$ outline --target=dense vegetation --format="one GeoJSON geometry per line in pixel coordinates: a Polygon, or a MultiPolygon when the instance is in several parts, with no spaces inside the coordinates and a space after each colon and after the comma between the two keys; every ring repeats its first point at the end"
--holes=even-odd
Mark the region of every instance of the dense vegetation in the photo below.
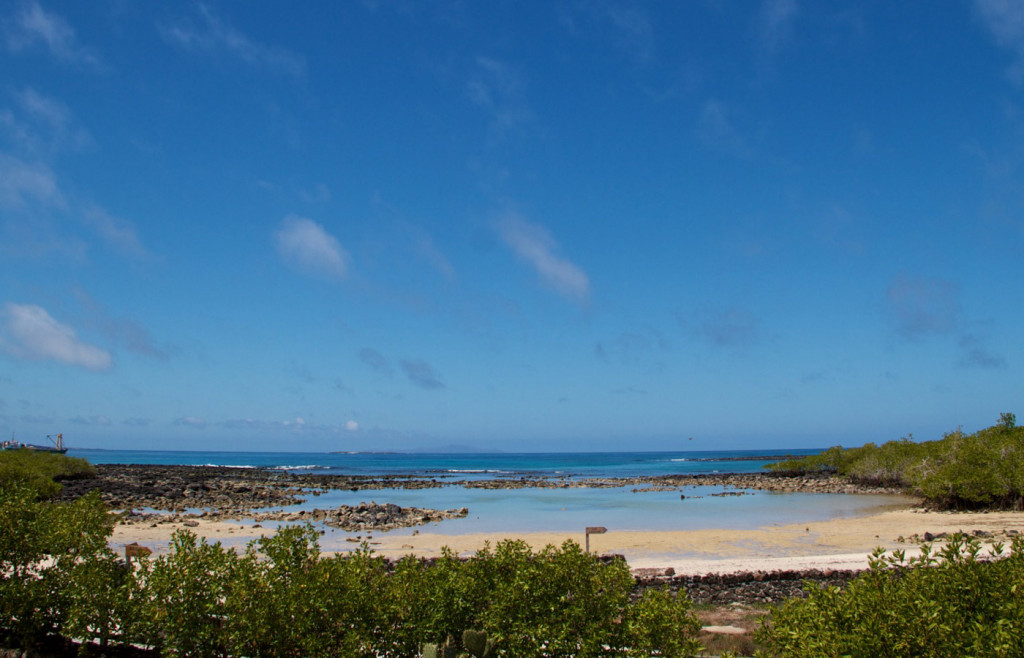
{"type": "Polygon", "coordinates": [[[809,586],[807,599],[792,599],[772,611],[769,622],[760,631],[757,638],[766,645],[763,655],[876,657],[923,656],[958,658],[965,656],[1015,657],[1024,655],[1024,599],[1019,591],[1024,580],[1024,542],[1015,540],[1009,554],[998,560],[983,559],[979,542],[957,534],[935,555],[927,547],[920,557],[908,559],[901,553],[888,557],[875,553],[869,570],[843,589],[809,586]]]}
{"type": "Polygon", "coordinates": [[[935,441],[916,442],[907,437],[878,446],[872,443],[856,448],[833,447],[817,455],[772,464],[768,467],[775,472],[813,473],[835,473],[856,482],[901,487],[911,493],[924,497],[930,505],[944,509],[978,509],[983,508],[1024,509],[1024,427],[1017,427],[1014,413],[1003,413],[998,424],[969,435],[958,429],[935,441]]]}
{"type": "Polygon", "coordinates": [[[504,541],[464,561],[449,553],[430,563],[409,556],[393,566],[365,548],[347,556],[321,557],[313,527],[291,527],[254,542],[242,553],[200,540],[187,531],[178,531],[166,556],[138,559],[130,570],[106,545],[114,522],[97,496],[87,496],[73,503],[54,503],[45,498],[51,487],[31,485],[46,477],[29,468],[30,474],[0,479],[0,646],[30,647],[59,638],[72,638],[110,647],[138,644],[152,647],[159,655],[218,656],[417,656],[427,643],[460,645],[466,630],[478,630],[465,636],[487,639],[500,656],[687,656],[697,650],[698,623],[686,597],[653,590],[633,601],[633,580],[625,561],[603,562],[571,542],[536,552],[520,541],[504,541]]]}
{"type": "Polygon", "coordinates": [[[73,458],[57,453],[21,449],[0,451],[0,484],[9,484],[20,483],[34,490],[40,498],[50,498],[61,490],[60,480],[63,480],[96,476],[95,468],[84,459],[73,458]]]}

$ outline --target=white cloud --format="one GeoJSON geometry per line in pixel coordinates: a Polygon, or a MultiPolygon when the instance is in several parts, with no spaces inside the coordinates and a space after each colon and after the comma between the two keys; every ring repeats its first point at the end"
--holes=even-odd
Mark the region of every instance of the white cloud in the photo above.
{"type": "Polygon", "coordinates": [[[84,211],[83,220],[86,225],[95,231],[98,236],[113,250],[124,256],[139,259],[147,259],[150,255],[148,251],[143,245],[133,224],[129,221],[114,216],[98,206],[91,206],[84,211]]]}
{"type": "Polygon", "coordinates": [[[479,56],[476,61],[476,73],[467,85],[467,91],[471,101],[489,112],[491,116],[491,130],[499,137],[503,137],[512,132],[519,131],[532,120],[533,114],[526,102],[520,77],[514,69],[495,59],[479,56]]]}
{"type": "Polygon", "coordinates": [[[249,65],[300,78],[305,72],[305,62],[302,57],[284,49],[265,45],[254,41],[234,28],[225,24],[205,6],[200,5],[199,9],[202,17],[202,25],[198,27],[186,26],[171,27],[164,30],[165,38],[185,49],[193,52],[224,53],[249,65]]]}
{"type": "Polygon", "coordinates": [[[577,302],[585,302],[589,296],[590,282],[586,272],[569,260],[557,255],[558,245],[545,228],[529,222],[515,213],[508,213],[498,220],[496,227],[501,238],[517,256],[531,265],[545,283],[559,293],[577,302]]]}
{"type": "Polygon", "coordinates": [[[359,429],[359,422],[352,420],[348,420],[345,424],[345,428],[347,431],[354,432],[359,429]]]}
{"type": "Polygon", "coordinates": [[[77,337],[73,329],[56,321],[46,310],[38,306],[15,304],[8,301],[0,314],[0,350],[20,359],[33,360],[51,360],[96,371],[109,369],[112,364],[112,357],[108,352],[83,342],[77,337]]]}
{"type": "Polygon", "coordinates": [[[12,26],[8,29],[6,37],[8,48],[17,52],[39,43],[43,44],[53,56],[59,59],[95,65],[99,63],[97,57],[79,44],[74,30],[62,17],[45,11],[35,1],[24,5],[21,11],[14,18],[12,26]]]}
{"type": "Polygon", "coordinates": [[[283,221],[279,229],[275,234],[275,240],[278,252],[284,261],[291,264],[308,273],[333,279],[346,277],[348,269],[348,254],[338,241],[319,224],[309,219],[290,214],[283,221]]]}
{"type": "Polygon", "coordinates": [[[51,206],[59,207],[64,205],[64,199],[58,187],[54,173],[48,166],[40,163],[30,163],[10,155],[0,153],[0,208],[11,210],[15,209],[20,210],[26,208],[32,200],[51,206]]]}
{"type": "Polygon", "coordinates": [[[179,417],[173,421],[173,425],[178,426],[191,427],[197,429],[205,428],[207,424],[204,418],[190,416],[186,416],[184,417],[179,417]]]}
{"type": "Polygon", "coordinates": [[[11,113],[5,113],[3,120],[17,143],[35,155],[46,151],[56,152],[68,150],[75,151],[81,150],[92,143],[92,138],[87,131],[78,125],[70,109],[62,101],[42,94],[33,88],[27,87],[13,94],[25,123],[17,122],[11,113]]]}
{"type": "Polygon", "coordinates": [[[1010,70],[1010,77],[1017,83],[1024,82],[1024,5],[1018,0],[976,0],[976,6],[983,22],[993,35],[998,44],[1012,52],[1016,59],[1010,70]]]}

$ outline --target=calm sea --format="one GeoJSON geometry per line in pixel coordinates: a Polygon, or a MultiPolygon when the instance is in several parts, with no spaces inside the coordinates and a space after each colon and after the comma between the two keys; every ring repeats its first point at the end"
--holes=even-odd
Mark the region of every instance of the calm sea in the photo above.
{"type": "Polygon", "coordinates": [[[549,453],[341,453],[164,451],[71,449],[67,454],[84,458],[94,463],[207,465],[275,468],[326,474],[383,475],[408,474],[433,477],[446,476],[461,479],[529,475],[604,477],[723,472],[759,472],[766,464],[788,455],[815,454],[818,450],[776,450],[657,452],[549,453]],[[751,459],[755,457],[770,457],[766,459],[751,459]]]}
{"type": "MultiPolygon", "coordinates": [[[[445,534],[488,533],[560,532],[598,525],[618,530],[682,530],[706,528],[746,529],[855,516],[906,501],[893,496],[820,494],[785,494],[751,491],[739,496],[716,496],[729,490],[719,486],[687,486],[683,490],[659,491],[643,486],[604,488],[575,488],[479,489],[452,485],[418,490],[392,489],[326,492],[290,509],[326,508],[372,502],[441,509],[468,507],[469,517],[440,522],[419,530],[445,534]]],[[[263,467],[327,474],[387,475],[410,474],[435,478],[440,481],[536,475],[576,477],[605,477],[718,472],[757,472],[772,459],[747,459],[757,457],[811,454],[815,450],[525,454],[285,453],[72,450],[67,454],[85,458],[94,463],[173,464],[263,467]]],[[[327,529],[322,546],[345,549],[346,532],[327,529]]],[[[390,531],[397,535],[412,534],[413,529],[390,531]]]]}

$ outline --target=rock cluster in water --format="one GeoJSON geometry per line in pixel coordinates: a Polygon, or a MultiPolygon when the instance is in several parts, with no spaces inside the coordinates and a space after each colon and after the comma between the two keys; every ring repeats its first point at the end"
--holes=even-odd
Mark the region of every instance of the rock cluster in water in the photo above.
{"type": "Polygon", "coordinates": [[[383,504],[363,502],[355,506],[344,505],[337,508],[306,511],[257,513],[248,517],[256,521],[269,520],[287,522],[314,522],[348,531],[384,531],[427,524],[453,518],[465,518],[468,513],[468,508],[440,510],[411,507],[402,507],[392,503],[383,504]]]}

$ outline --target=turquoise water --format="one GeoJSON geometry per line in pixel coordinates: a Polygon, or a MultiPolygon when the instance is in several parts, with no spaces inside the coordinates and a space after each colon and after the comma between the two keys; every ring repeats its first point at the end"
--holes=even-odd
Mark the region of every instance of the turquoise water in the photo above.
{"type": "Polygon", "coordinates": [[[68,454],[85,458],[94,463],[213,465],[293,469],[326,474],[383,475],[403,474],[464,479],[508,476],[522,474],[609,477],[718,472],[757,472],[773,460],[746,460],[753,456],[774,456],[815,454],[819,450],[798,450],[560,453],[356,453],[144,451],[71,449],[68,454]]]}
{"type": "MultiPolygon", "coordinates": [[[[862,515],[882,507],[906,503],[894,495],[788,494],[750,491],[740,496],[715,496],[728,490],[720,486],[687,486],[681,490],[659,491],[647,487],[484,489],[451,485],[428,489],[334,490],[318,496],[309,495],[305,503],[285,508],[291,510],[324,508],[372,502],[438,509],[469,508],[469,516],[420,527],[419,531],[445,534],[557,532],[598,525],[617,530],[685,530],[709,528],[749,529],[862,515]]],[[[99,463],[175,464],[265,467],[328,474],[385,475],[410,474],[435,478],[440,481],[513,477],[521,474],[578,477],[614,477],[711,472],[759,472],[767,460],[733,461],[737,457],[815,453],[810,450],[644,453],[489,454],[374,454],[262,453],[70,450],[68,454],[99,463]]],[[[353,534],[325,527],[324,546],[341,545],[353,534]]],[[[390,530],[389,535],[409,535],[417,529],[390,530]]]]}

